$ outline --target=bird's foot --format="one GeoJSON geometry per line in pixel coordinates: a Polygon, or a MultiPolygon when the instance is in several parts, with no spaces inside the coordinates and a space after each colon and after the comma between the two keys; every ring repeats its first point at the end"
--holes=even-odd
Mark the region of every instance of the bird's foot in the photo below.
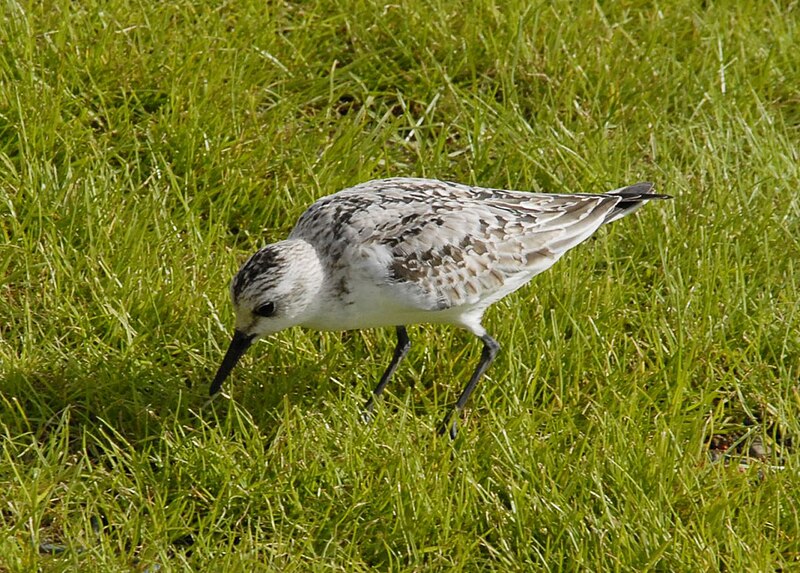
{"type": "Polygon", "coordinates": [[[459,411],[455,408],[449,412],[442,422],[439,429],[438,434],[443,435],[448,434],[451,440],[455,440],[457,435],[458,429],[457,424],[459,411]]]}
{"type": "Polygon", "coordinates": [[[366,403],[361,413],[361,420],[363,424],[367,425],[371,423],[373,418],[374,405],[375,401],[375,397],[373,394],[366,403]]]}

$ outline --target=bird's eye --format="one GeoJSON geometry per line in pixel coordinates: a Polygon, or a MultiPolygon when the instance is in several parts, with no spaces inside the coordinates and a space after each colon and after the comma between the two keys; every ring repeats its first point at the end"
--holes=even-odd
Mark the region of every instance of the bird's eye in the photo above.
{"type": "Polygon", "coordinates": [[[269,302],[259,306],[254,310],[254,314],[263,317],[270,317],[274,315],[276,308],[274,302],[269,302]]]}

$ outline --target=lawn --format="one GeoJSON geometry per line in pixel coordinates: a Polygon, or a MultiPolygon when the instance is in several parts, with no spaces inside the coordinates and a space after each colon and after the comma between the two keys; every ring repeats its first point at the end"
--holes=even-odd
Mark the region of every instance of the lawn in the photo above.
{"type": "Polygon", "coordinates": [[[260,1],[3,0],[0,40],[0,571],[666,571],[800,571],[800,420],[800,6],[791,2],[580,2],[260,1]],[[473,395],[455,442],[435,434],[479,357],[481,343],[469,334],[444,326],[410,326],[412,347],[369,426],[360,421],[360,409],[392,355],[393,329],[327,333],[288,329],[253,347],[213,402],[207,388],[234,329],[228,286],[237,268],[258,246],[284,238],[312,200],[371,178],[422,175],[490,187],[551,192],[600,192],[647,179],[673,197],[603,229],[526,287],[491,308],[484,323],[502,351],[473,395]]]}

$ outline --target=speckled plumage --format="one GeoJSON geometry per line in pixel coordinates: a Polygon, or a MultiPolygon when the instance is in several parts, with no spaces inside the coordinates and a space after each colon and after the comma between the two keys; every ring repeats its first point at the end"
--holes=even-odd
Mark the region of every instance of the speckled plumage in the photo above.
{"type": "MultiPolygon", "coordinates": [[[[541,194],[482,188],[429,179],[395,178],[368,182],[320,199],[303,213],[287,240],[263,247],[242,266],[231,285],[238,334],[250,340],[295,325],[324,330],[342,330],[389,326],[403,327],[417,323],[450,323],[467,329],[488,343],[481,319],[488,306],[527,283],[532,277],[553,265],[565,252],[589,237],[603,224],[627,215],[648,200],[667,197],[651,193],[652,185],[644,182],[603,194],[541,194]],[[273,314],[259,317],[255,310],[272,302],[273,314]]],[[[216,389],[227,374],[221,367],[215,382],[216,389]]]]}

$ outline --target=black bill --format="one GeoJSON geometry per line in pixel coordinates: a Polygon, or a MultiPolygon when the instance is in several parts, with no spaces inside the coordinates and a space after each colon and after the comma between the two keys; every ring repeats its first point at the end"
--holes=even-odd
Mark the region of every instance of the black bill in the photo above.
{"type": "Polygon", "coordinates": [[[210,387],[210,394],[212,396],[220,390],[221,386],[241,357],[251,345],[255,337],[247,335],[240,331],[236,330],[227,351],[210,387]]]}

